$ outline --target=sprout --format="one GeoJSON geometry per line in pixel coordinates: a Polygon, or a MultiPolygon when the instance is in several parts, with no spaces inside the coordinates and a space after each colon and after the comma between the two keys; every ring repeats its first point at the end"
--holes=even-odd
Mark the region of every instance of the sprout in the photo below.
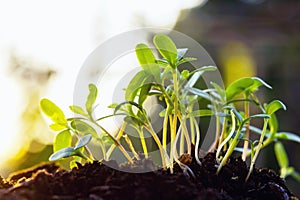
{"type": "Polygon", "coordinates": [[[125,90],[125,101],[115,103],[109,106],[114,112],[110,115],[95,119],[93,115],[94,107],[98,93],[97,88],[93,83],[88,86],[89,91],[84,108],[73,104],[70,109],[78,117],[66,118],[62,110],[47,98],[40,101],[41,111],[54,122],[49,127],[58,133],[54,142],[54,152],[49,159],[54,160],[70,157],[79,162],[92,162],[94,158],[87,145],[91,141],[98,143],[102,153],[102,160],[109,160],[116,147],[121,151],[128,162],[133,163],[133,157],[140,159],[138,151],[142,151],[146,159],[151,156],[149,146],[156,146],[159,150],[162,167],[173,172],[173,166],[175,162],[185,171],[194,176],[187,163],[182,162],[179,156],[184,155],[192,156],[192,145],[195,145],[195,160],[200,165],[199,153],[201,140],[200,126],[201,118],[209,116],[216,121],[215,139],[209,151],[216,151],[216,159],[218,163],[217,174],[221,173],[223,166],[228,163],[234,151],[239,151],[244,161],[250,156],[250,168],[245,180],[249,179],[260,151],[269,144],[276,142],[274,150],[281,169],[281,177],[290,175],[299,180],[299,174],[289,165],[287,156],[282,144],[277,140],[288,140],[300,143],[300,137],[295,134],[286,132],[278,132],[278,124],[275,112],[281,109],[286,110],[285,105],[277,99],[267,104],[261,103],[255,92],[262,86],[271,89],[271,87],[261,79],[257,77],[248,77],[237,80],[224,89],[216,83],[211,82],[212,88],[199,89],[196,83],[201,79],[203,74],[218,69],[214,66],[205,66],[192,71],[187,69],[179,70],[179,66],[185,63],[193,61],[197,58],[186,57],[187,48],[178,49],[173,41],[167,35],[159,34],[154,37],[153,42],[160,57],[156,57],[147,44],[137,44],[135,50],[141,68],[130,81],[125,90]],[[153,96],[159,99],[165,107],[159,115],[162,119],[162,136],[158,135],[149,117],[149,113],[145,107],[145,101],[153,96]],[[123,116],[123,122],[116,135],[109,133],[101,123],[101,120],[116,116],[123,116]],[[263,125],[262,129],[253,126],[250,122],[255,118],[263,120],[263,125]],[[126,132],[128,128],[138,136],[139,142],[133,142],[126,132]],[[256,114],[251,114],[250,106],[257,107],[260,113],[256,114]],[[243,110],[238,110],[235,103],[243,103],[243,110]],[[259,134],[259,140],[252,141],[252,134],[259,134]],[[199,109],[199,103],[206,105],[208,109],[199,109]],[[125,150],[124,144],[128,147],[130,154],[125,150]],[[74,139],[77,141],[76,145],[71,146],[74,139]],[[145,134],[152,136],[146,140],[145,134]],[[250,151],[248,147],[250,143],[250,151]]]}

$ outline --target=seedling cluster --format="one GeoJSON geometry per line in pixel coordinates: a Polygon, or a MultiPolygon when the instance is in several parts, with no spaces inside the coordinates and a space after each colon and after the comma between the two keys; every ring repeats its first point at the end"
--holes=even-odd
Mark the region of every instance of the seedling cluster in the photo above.
{"type": "Polygon", "coordinates": [[[260,87],[272,88],[258,77],[242,78],[232,83],[225,89],[213,82],[207,88],[201,89],[197,84],[202,78],[203,74],[218,69],[213,66],[205,66],[194,70],[178,69],[184,64],[196,60],[196,58],[186,57],[187,49],[178,49],[172,40],[167,35],[159,34],[154,37],[153,42],[156,48],[152,49],[145,44],[138,44],[135,50],[141,69],[131,80],[125,91],[125,101],[109,105],[114,114],[95,119],[93,113],[97,96],[97,87],[93,84],[89,84],[89,94],[84,108],[76,105],[70,106],[71,111],[76,115],[71,118],[66,118],[62,110],[48,99],[42,99],[40,103],[42,111],[54,122],[49,126],[53,131],[58,131],[54,144],[54,152],[50,157],[51,161],[72,156],[71,167],[76,166],[76,162],[92,162],[94,158],[87,145],[92,140],[100,146],[103,160],[109,160],[116,147],[121,151],[128,162],[133,163],[133,159],[140,159],[141,152],[147,159],[149,155],[149,144],[146,140],[145,134],[150,134],[152,143],[160,153],[161,164],[164,169],[168,169],[172,172],[174,163],[178,163],[183,169],[188,170],[188,166],[179,160],[180,154],[192,154],[192,145],[195,145],[195,159],[200,166],[199,152],[201,141],[200,125],[202,117],[210,117],[216,121],[215,138],[210,150],[216,152],[216,159],[218,163],[216,173],[218,174],[229,160],[233,152],[241,152],[243,160],[250,159],[250,166],[246,181],[250,176],[260,151],[271,143],[275,143],[274,149],[281,169],[281,175],[285,177],[291,175],[299,180],[299,174],[289,165],[286,153],[280,139],[288,140],[300,143],[300,137],[292,133],[284,132],[278,132],[278,124],[275,113],[281,109],[286,109],[285,105],[279,100],[275,100],[269,103],[261,103],[256,93],[260,87]],[[145,101],[151,97],[155,97],[165,108],[159,114],[163,122],[162,134],[156,132],[149,118],[149,112],[145,107],[145,101]],[[117,133],[109,133],[102,124],[103,119],[122,115],[123,121],[117,133]],[[132,136],[126,133],[129,126],[135,132],[140,144],[132,141],[132,136]],[[263,123],[262,128],[255,127],[250,122],[256,118],[260,118],[263,123]],[[254,108],[258,114],[251,114],[250,108],[254,108]],[[198,105],[205,101],[205,109],[198,105]],[[259,137],[252,137],[253,133],[259,137]],[[155,56],[156,51],[160,56],[155,56]],[[242,105],[243,109],[237,109],[242,105]]]}

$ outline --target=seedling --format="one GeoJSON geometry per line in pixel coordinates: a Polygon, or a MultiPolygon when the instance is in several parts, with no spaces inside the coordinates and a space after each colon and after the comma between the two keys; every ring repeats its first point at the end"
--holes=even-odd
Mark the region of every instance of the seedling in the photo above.
{"type": "Polygon", "coordinates": [[[70,118],[65,118],[64,112],[48,99],[41,100],[41,110],[54,122],[49,127],[55,131],[59,131],[54,142],[54,154],[50,155],[50,160],[55,160],[67,157],[73,157],[76,162],[89,161],[95,160],[87,145],[90,141],[98,142],[102,153],[102,160],[109,160],[116,147],[120,150],[128,161],[132,164],[133,158],[140,159],[140,152],[148,159],[150,151],[144,134],[150,134],[152,142],[160,152],[162,168],[172,171],[175,161],[185,170],[189,170],[188,166],[179,160],[179,156],[185,153],[191,155],[192,145],[195,145],[195,159],[200,166],[201,164],[199,157],[201,117],[209,116],[216,120],[215,140],[212,145],[210,150],[216,152],[216,158],[218,162],[216,173],[220,173],[224,165],[228,162],[234,151],[240,151],[243,161],[250,157],[250,171],[245,179],[248,180],[261,150],[268,145],[276,141],[275,152],[281,168],[282,178],[291,175],[299,179],[298,175],[295,170],[288,165],[286,154],[279,140],[284,139],[300,143],[300,137],[292,133],[278,132],[278,122],[274,113],[281,109],[286,109],[285,105],[279,100],[275,100],[268,104],[263,104],[254,93],[261,87],[272,88],[259,77],[249,77],[240,79],[232,83],[225,89],[215,83],[211,82],[212,88],[198,88],[196,83],[202,78],[203,73],[208,73],[217,69],[213,66],[206,66],[193,70],[179,70],[180,65],[196,60],[196,58],[185,57],[188,51],[186,48],[178,49],[173,41],[167,35],[159,34],[154,37],[153,41],[155,48],[152,49],[145,44],[138,44],[135,50],[141,69],[130,81],[125,91],[125,101],[114,103],[108,106],[114,110],[113,114],[96,119],[93,115],[94,106],[97,96],[97,86],[89,84],[89,94],[86,101],[85,108],[75,105],[69,107],[77,116],[70,118]],[[151,97],[157,99],[165,106],[163,111],[159,114],[163,122],[162,135],[156,132],[150,119],[145,104],[146,100],[151,97]],[[109,133],[101,123],[102,120],[113,116],[123,116],[123,123],[116,134],[109,133]],[[138,145],[132,142],[130,136],[126,131],[129,126],[139,139],[142,152],[137,151],[138,145]],[[249,124],[254,117],[263,120],[263,125],[261,129],[249,124]],[[198,104],[204,101],[209,102],[206,109],[200,109],[198,104]],[[251,106],[257,107],[260,113],[254,115],[250,111],[251,106]],[[252,134],[259,134],[259,140],[253,142],[252,134]],[[242,111],[237,108],[236,103],[242,103],[244,107],[242,111]],[[77,141],[76,146],[72,142],[74,136],[77,141]],[[156,57],[154,51],[158,52],[160,56],[156,57]],[[243,140],[243,147],[239,146],[243,140]],[[126,151],[125,146],[130,152],[126,151]]]}

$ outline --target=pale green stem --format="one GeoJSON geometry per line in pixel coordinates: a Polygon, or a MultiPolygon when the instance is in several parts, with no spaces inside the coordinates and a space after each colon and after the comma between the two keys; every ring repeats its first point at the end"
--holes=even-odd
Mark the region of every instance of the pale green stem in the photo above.
{"type": "Polygon", "coordinates": [[[164,117],[163,126],[163,134],[162,132],[163,137],[162,140],[163,138],[163,147],[166,151],[167,149],[167,138],[168,122],[168,116],[169,118],[168,113],[168,107],[167,105],[166,112],[164,117]]]}
{"type": "Polygon", "coordinates": [[[89,162],[90,163],[92,163],[94,159],[92,158],[93,159],[90,158],[80,151],[78,151],[78,155],[89,162]]]}
{"type": "Polygon", "coordinates": [[[173,164],[173,160],[174,162],[173,157],[172,150],[174,145],[174,141],[176,136],[176,129],[174,129],[173,122],[174,119],[173,118],[171,114],[169,118],[170,128],[170,137],[171,135],[170,140],[170,160],[171,168],[174,166],[172,166],[173,164]]]}
{"type": "Polygon", "coordinates": [[[103,127],[101,126],[97,123],[98,122],[92,121],[95,125],[99,127],[102,131],[110,137],[118,148],[120,149],[123,154],[127,159],[130,163],[133,163],[133,160],[132,159],[122,145],[103,127]]]}
{"type": "MultiPolygon", "coordinates": [[[[184,139],[186,140],[187,146],[187,152],[190,156],[191,154],[191,140],[189,135],[188,132],[186,125],[186,120],[182,118],[182,115],[181,117],[180,113],[178,117],[182,126],[183,138],[181,141],[181,143],[184,143],[184,139]]],[[[184,151],[184,145],[182,150],[184,151]]],[[[182,153],[184,153],[183,151],[182,153]]]]}
{"type": "Polygon", "coordinates": [[[144,135],[142,128],[143,127],[138,127],[140,128],[136,131],[138,131],[141,142],[141,143],[145,157],[146,158],[148,158],[148,151],[147,146],[144,135]]]}
{"type": "MultiPolygon", "coordinates": [[[[123,135],[126,127],[127,126],[127,122],[123,122],[122,125],[119,130],[117,135],[116,140],[119,141],[123,135]]],[[[108,159],[115,148],[116,147],[115,143],[113,143],[108,150],[106,154],[106,155],[108,159]]]]}
{"type": "MultiPolygon", "coordinates": [[[[180,155],[184,154],[185,140],[185,138],[183,132],[184,132],[182,128],[181,128],[180,132],[181,132],[180,136],[181,134],[180,141],[180,147],[179,151],[180,155]]],[[[178,131],[177,132],[179,132],[179,128],[178,131]]],[[[180,133],[176,133],[178,134],[180,133]]]]}
{"type": "MultiPolygon", "coordinates": [[[[242,160],[245,161],[247,156],[248,148],[249,144],[250,130],[250,119],[249,122],[246,123],[246,130],[244,144],[242,156],[242,160]]],[[[250,113],[249,109],[250,111],[249,102],[247,101],[246,100],[244,104],[245,106],[245,119],[249,118],[250,113]]],[[[246,96],[245,98],[247,99],[248,97],[246,96]]]]}
{"type": "Polygon", "coordinates": [[[166,168],[169,163],[169,159],[166,152],[163,148],[159,138],[158,137],[152,127],[150,123],[147,123],[147,125],[145,125],[145,127],[152,136],[154,140],[158,146],[158,148],[159,148],[162,159],[162,164],[164,169],[166,169],[166,168]]]}
{"type": "Polygon", "coordinates": [[[262,149],[264,137],[266,132],[268,123],[268,119],[264,119],[264,124],[262,132],[260,138],[259,143],[256,150],[255,149],[255,153],[252,159],[251,160],[250,168],[246,178],[246,182],[248,180],[253,170],[255,162],[258,156],[261,149],[262,149]]]}
{"type": "MultiPolygon", "coordinates": [[[[228,149],[217,170],[217,174],[219,174],[219,173],[222,168],[228,161],[232,153],[237,145],[239,141],[239,139],[238,139],[241,132],[241,126],[240,126],[228,149]]],[[[235,125],[235,120],[234,120],[232,125],[234,127],[233,125],[235,125]]],[[[232,110],[231,111],[231,115],[233,115],[234,114],[232,110]]]]}
{"type": "Polygon", "coordinates": [[[222,149],[226,143],[230,140],[235,131],[236,127],[236,122],[234,114],[232,110],[230,112],[232,121],[232,125],[230,126],[232,126],[231,130],[229,134],[225,139],[219,146],[216,153],[216,159],[219,160],[219,155],[222,150],[222,149]]]}
{"type": "Polygon", "coordinates": [[[224,118],[222,129],[222,131],[220,137],[218,147],[220,146],[223,141],[223,139],[226,133],[227,125],[227,120],[228,119],[224,118]]]}
{"type": "MultiPolygon", "coordinates": [[[[191,132],[191,136],[192,144],[194,144],[195,146],[196,140],[196,136],[194,126],[194,119],[193,121],[192,116],[189,121],[190,123],[191,132]]],[[[191,109],[189,109],[189,112],[192,113],[192,106],[191,108],[190,106],[191,109]]]]}
{"type": "MultiPolygon", "coordinates": [[[[266,139],[267,140],[262,143],[264,144],[262,144],[260,149],[262,149],[267,146],[273,142],[274,142],[275,139],[271,137],[270,137],[266,139]]],[[[247,151],[247,156],[250,156],[251,155],[251,151],[249,151],[248,153],[247,151]]],[[[257,145],[254,149],[255,152],[258,148],[257,145]]]]}
{"type": "Polygon", "coordinates": [[[194,122],[193,124],[195,125],[196,133],[196,137],[195,152],[195,158],[198,164],[201,165],[201,162],[199,158],[199,152],[200,136],[200,131],[198,126],[197,125],[196,119],[193,117],[190,119],[194,122]]]}
{"type": "Polygon", "coordinates": [[[135,149],[130,139],[127,135],[125,135],[123,136],[125,140],[128,145],[128,146],[136,158],[139,160],[140,158],[136,151],[135,150],[135,149]]]}

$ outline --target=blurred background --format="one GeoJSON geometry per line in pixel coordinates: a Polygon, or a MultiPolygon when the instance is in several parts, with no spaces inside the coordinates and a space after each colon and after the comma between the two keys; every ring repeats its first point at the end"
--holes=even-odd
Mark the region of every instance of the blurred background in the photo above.
{"type": "MultiPolygon", "coordinates": [[[[100,44],[107,39],[117,34],[137,28],[148,27],[173,29],[183,33],[198,41],[207,51],[214,60],[222,73],[226,84],[245,76],[256,76],[260,77],[272,86],[274,90],[262,90],[260,96],[268,102],[274,99],[281,99],[288,107],[287,111],[280,111],[278,118],[280,122],[279,130],[293,132],[300,134],[300,77],[300,1],[294,0],[189,0],[155,0],[147,1],[129,0],[123,1],[119,0],[61,1],[56,0],[43,2],[37,0],[19,1],[0,1],[0,90],[1,94],[0,113],[1,130],[0,147],[0,174],[5,177],[11,172],[28,167],[47,160],[52,151],[51,144],[55,135],[50,130],[39,110],[39,101],[43,96],[52,100],[65,110],[73,103],[73,90],[78,71],[89,54],[100,44]]],[[[300,145],[292,142],[285,143],[287,148],[291,165],[300,171],[300,145]]],[[[269,154],[269,160],[262,159],[258,165],[272,168],[278,170],[271,146],[263,154],[269,154]]],[[[300,195],[300,185],[291,178],[287,178],[288,184],[295,194],[300,195]]]]}

